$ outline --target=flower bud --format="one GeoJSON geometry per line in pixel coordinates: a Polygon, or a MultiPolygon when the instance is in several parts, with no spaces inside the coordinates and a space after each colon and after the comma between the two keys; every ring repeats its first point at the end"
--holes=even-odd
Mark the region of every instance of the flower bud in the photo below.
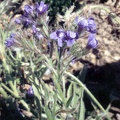
{"type": "Polygon", "coordinates": [[[32,86],[28,89],[26,96],[26,98],[31,99],[34,97],[34,94],[32,86]]]}

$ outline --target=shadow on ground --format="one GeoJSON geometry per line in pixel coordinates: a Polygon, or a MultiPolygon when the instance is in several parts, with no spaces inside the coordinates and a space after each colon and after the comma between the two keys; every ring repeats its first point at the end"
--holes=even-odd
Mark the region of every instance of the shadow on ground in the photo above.
{"type": "MultiPolygon", "coordinates": [[[[120,114],[120,61],[109,64],[106,64],[102,66],[95,66],[90,62],[86,60],[78,60],[82,63],[86,66],[87,66],[87,71],[84,82],[89,90],[90,90],[102,105],[106,109],[111,102],[110,114],[112,118],[112,120],[117,120],[116,115],[116,114],[120,114]]],[[[89,99],[88,101],[88,97],[86,94],[84,98],[86,108],[88,111],[92,111],[93,109],[93,108],[91,104],[89,99]]],[[[81,71],[76,71],[74,72],[75,76],[78,76],[80,72],[81,71]]]]}

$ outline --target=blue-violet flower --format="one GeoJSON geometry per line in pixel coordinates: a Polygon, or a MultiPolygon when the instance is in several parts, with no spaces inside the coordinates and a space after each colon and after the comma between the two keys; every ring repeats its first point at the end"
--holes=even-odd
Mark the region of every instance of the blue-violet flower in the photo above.
{"type": "Polygon", "coordinates": [[[22,20],[21,22],[20,16],[19,18],[16,18],[15,21],[16,24],[21,24],[22,20]]]}
{"type": "Polygon", "coordinates": [[[24,16],[26,16],[26,17],[31,14],[33,10],[33,6],[27,5],[25,5],[24,10],[24,16]]]}
{"type": "Polygon", "coordinates": [[[15,34],[11,33],[10,36],[10,38],[6,39],[5,43],[6,47],[10,47],[14,44],[15,38],[15,34]]]}
{"type": "Polygon", "coordinates": [[[84,29],[92,33],[96,33],[96,25],[94,19],[95,18],[89,18],[88,20],[86,19],[85,18],[79,21],[77,16],[76,21],[77,25],[78,23],[78,30],[83,30],[84,29]]]}
{"type": "Polygon", "coordinates": [[[23,25],[23,29],[24,28],[30,27],[28,26],[32,24],[32,20],[30,18],[23,15],[24,16],[21,16],[15,19],[15,23],[18,24],[22,24],[23,25]]]}
{"type": "Polygon", "coordinates": [[[67,33],[67,38],[65,40],[67,44],[68,48],[69,47],[73,45],[76,39],[78,39],[78,37],[77,33],[70,31],[65,32],[67,33]]]}
{"type": "Polygon", "coordinates": [[[36,34],[38,31],[35,25],[33,23],[32,28],[33,34],[36,34]]]}
{"type": "Polygon", "coordinates": [[[63,30],[58,30],[56,31],[51,33],[50,36],[51,39],[59,41],[58,42],[58,46],[62,47],[63,45],[63,40],[65,40],[66,36],[66,32],[63,30]]]}
{"type": "Polygon", "coordinates": [[[84,18],[79,21],[78,17],[77,16],[76,20],[75,20],[78,25],[79,29],[84,29],[85,27],[85,30],[88,26],[88,20],[84,18]]]}
{"type": "Polygon", "coordinates": [[[87,30],[92,33],[96,33],[96,25],[94,19],[95,18],[89,18],[88,21],[88,25],[87,30]]]}
{"type": "Polygon", "coordinates": [[[45,13],[48,9],[48,5],[44,4],[44,2],[42,0],[39,5],[39,3],[36,3],[36,7],[35,5],[36,11],[39,12],[37,13],[41,15],[45,13]]]}
{"type": "Polygon", "coordinates": [[[58,46],[61,47],[63,46],[63,42],[66,42],[68,47],[72,46],[74,43],[77,38],[78,40],[78,36],[77,33],[70,31],[65,32],[64,30],[57,30],[56,32],[52,32],[50,35],[50,38],[54,40],[57,40],[58,42],[58,46]]]}
{"type": "Polygon", "coordinates": [[[87,47],[88,49],[95,48],[96,48],[98,43],[95,37],[95,34],[91,33],[90,32],[88,39],[87,47]]]}
{"type": "Polygon", "coordinates": [[[33,89],[32,86],[28,89],[27,94],[29,97],[33,97],[34,95],[33,89]]]}
{"type": "Polygon", "coordinates": [[[28,18],[23,17],[23,28],[25,28],[29,27],[30,24],[31,26],[32,21],[28,18]]]}

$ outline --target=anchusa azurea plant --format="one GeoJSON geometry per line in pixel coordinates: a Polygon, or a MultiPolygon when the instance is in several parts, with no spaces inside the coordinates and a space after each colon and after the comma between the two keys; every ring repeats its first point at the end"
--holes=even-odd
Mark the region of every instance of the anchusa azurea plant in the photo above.
{"type": "MultiPolygon", "coordinates": [[[[48,10],[49,6],[42,1],[33,5],[25,5],[24,7],[23,14],[11,21],[12,25],[15,26],[11,31],[10,35],[6,39],[4,45],[6,46],[9,57],[10,56],[9,60],[6,59],[5,67],[6,69],[6,78],[9,85],[8,87],[3,83],[1,83],[1,91],[2,95],[6,98],[8,97],[6,91],[14,97],[14,101],[19,108],[20,114],[23,118],[35,119],[44,120],[66,120],[70,119],[83,120],[85,119],[85,108],[83,99],[84,91],[88,94],[92,101],[102,112],[102,116],[107,114],[106,110],[103,108],[97,100],[82,82],[82,81],[69,72],[70,64],[77,59],[85,55],[92,49],[97,47],[98,43],[95,37],[97,32],[94,18],[90,17],[89,18],[81,17],[82,16],[81,12],[73,12],[74,7],[72,7],[66,11],[65,16],[58,15],[56,18],[56,22],[54,25],[50,25],[49,22],[48,10]],[[83,38],[85,34],[88,36],[87,43],[83,48],[81,48],[79,40],[82,36],[83,38]],[[46,84],[46,79],[51,82],[46,84]],[[28,83],[29,87],[24,86],[28,83]],[[66,86],[67,82],[70,85],[66,86]],[[27,90],[27,92],[23,91],[27,90]]],[[[99,112],[96,117],[100,116],[99,112]]]]}

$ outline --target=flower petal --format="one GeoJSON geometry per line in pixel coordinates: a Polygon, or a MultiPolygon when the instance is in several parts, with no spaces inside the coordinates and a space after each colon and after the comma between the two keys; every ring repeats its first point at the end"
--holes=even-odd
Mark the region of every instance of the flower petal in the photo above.
{"type": "Polygon", "coordinates": [[[98,43],[96,39],[93,40],[89,41],[88,42],[87,47],[90,48],[96,48],[98,43]]]}
{"type": "Polygon", "coordinates": [[[71,38],[74,39],[72,38],[76,38],[76,33],[71,31],[67,31],[67,35],[71,38]]]}
{"type": "Polygon", "coordinates": [[[62,47],[63,43],[62,45],[62,39],[59,39],[58,37],[58,46],[62,47]]]}
{"type": "Polygon", "coordinates": [[[94,39],[95,39],[95,34],[90,33],[88,37],[88,41],[90,41],[94,39]]]}
{"type": "Polygon", "coordinates": [[[66,41],[68,47],[71,47],[75,42],[75,40],[73,39],[69,40],[66,41]]]}
{"type": "Polygon", "coordinates": [[[5,42],[6,47],[11,47],[14,43],[13,39],[8,38],[5,42]]]}
{"type": "Polygon", "coordinates": [[[95,18],[89,18],[88,21],[88,25],[87,30],[92,33],[96,33],[96,25],[94,19],[95,18]]]}
{"type": "Polygon", "coordinates": [[[58,38],[56,32],[52,32],[50,35],[50,38],[54,40],[58,38]]]}
{"type": "Polygon", "coordinates": [[[87,19],[83,19],[79,21],[78,26],[83,29],[84,27],[85,29],[88,25],[88,23],[87,19]]]}
{"type": "Polygon", "coordinates": [[[88,41],[87,48],[91,49],[92,48],[96,48],[98,43],[96,39],[95,38],[95,34],[91,34],[93,33],[89,34],[88,41]]]}
{"type": "Polygon", "coordinates": [[[39,5],[37,2],[36,6],[36,9],[39,14],[43,14],[47,11],[48,7],[49,6],[43,3],[45,2],[41,1],[39,5]]]}

